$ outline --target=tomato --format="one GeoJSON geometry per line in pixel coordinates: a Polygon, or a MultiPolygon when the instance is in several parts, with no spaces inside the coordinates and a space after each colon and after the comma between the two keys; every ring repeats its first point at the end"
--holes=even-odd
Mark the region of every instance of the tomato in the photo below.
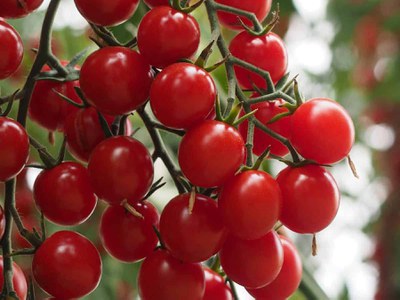
{"type": "Polygon", "coordinates": [[[5,19],[12,18],[20,18],[25,16],[29,14],[35,10],[42,4],[43,0],[26,0],[22,1],[11,0],[1,0],[0,5],[0,17],[7,18],[5,19]],[[23,4],[24,5],[21,5],[21,1],[23,4]]]}
{"type": "Polygon", "coordinates": [[[130,137],[117,136],[105,140],[96,146],[91,155],[89,160],[88,169],[91,182],[97,196],[111,204],[121,204],[122,201],[128,199],[134,202],[139,201],[146,193],[149,189],[153,181],[154,171],[152,159],[146,147],[137,140],[130,137]]]}
{"type": "Polygon", "coordinates": [[[300,283],[302,275],[302,265],[300,257],[295,247],[287,238],[280,236],[280,239],[283,247],[284,255],[284,259],[281,271],[280,272],[276,279],[266,286],[259,289],[247,289],[248,292],[257,299],[285,299],[291,296],[297,289],[300,283]]]}
{"type": "MultiPolygon", "coordinates": [[[[12,265],[13,267],[13,275],[12,280],[15,292],[20,300],[26,300],[28,291],[28,287],[26,279],[24,274],[21,268],[20,268],[14,261],[12,265]]],[[[4,273],[3,260],[3,256],[0,256],[0,286],[1,290],[3,288],[4,280],[4,276],[3,271],[4,273]]]]}
{"type": "MultiPolygon", "coordinates": [[[[270,124],[268,123],[274,116],[288,112],[288,109],[282,106],[285,102],[281,100],[275,100],[277,101],[263,102],[251,105],[251,110],[258,109],[254,116],[267,127],[284,137],[289,138],[291,134],[291,116],[284,117],[270,124]]],[[[270,146],[270,152],[275,155],[280,156],[285,156],[289,151],[287,147],[279,141],[269,135],[259,128],[255,127],[254,131],[253,146],[253,153],[259,156],[270,146]]],[[[248,122],[247,120],[240,124],[238,128],[244,140],[247,140],[248,126],[248,122]]],[[[241,116],[245,114],[242,109],[241,116]]]]}
{"type": "Polygon", "coordinates": [[[0,152],[0,181],[6,181],[14,177],[22,171],[28,159],[29,153],[29,139],[26,131],[20,124],[12,119],[5,117],[0,117],[0,139],[1,143],[0,152]]]}
{"type": "MultiPolygon", "coordinates": [[[[254,13],[258,20],[261,21],[265,19],[269,12],[272,4],[272,0],[255,0],[251,1],[233,0],[216,0],[216,2],[222,4],[236,8],[253,13],[254,13]]],[[[219,11],[218,13],[218,17],[221,24],[231,29],[240,30],[244,28],[240,25],[237,15],[230,13],[219,11]]],[[[252,22],[248,19],[244,17],[239,17],[247,26],[252,27],[252,22]]]]}
{"type": "Polygon", "coordinates": [[[150,102],[152,110],[154,114],[160,122],[166,126],[179,129],[188,128],[201,121],[206,119],[214,107],[217,91],[212,77],[204,70],[192,64],[186,63],[177,63],[167,67],[160,73],[156,77],[151,87],[150,94],[150,102]]]}
{"type": "Polygon", "coordinates": [[[220,275],[208,268],[204,268],[205,280],[205,292],[202,300],[233,300],[233,298],[231,290],[220,275]]]}
{"type": "Polygon", "coordinates": [[[281,194],[279,186],[275,180],[268,173],[261,171],[255,171],[251,170],[240,173],[226,182],[219,195],[218,201],[219,207],[225,223],[231,234],[243,239],[256,239],[263,236],[272,230],[279,217],[281,204],[281,194]]]}
{"type": "Polygon", "coordinates": [[[324,98],[314,98],[301,105],[292,116],[292,134],[291,141],[296,150],[305,158],[316,162],[320,164],[333,164],[345,158],[349,153],[354,142],[355,135],[353,122],[348,114],[342,106],[333,100],[324,98]]]}
{"type": "Polygon", "coordinates": [[[158,242],[158,238],[154,231],[153,226],[158,228],[159,216],[156,208],[151,203],[144,201],[133,205],[134,209],[143,215],[144,219],[139,218],[133,215],[121,206],[111,206],[107,208],[103,214],[100,224],[100,237],[103,245],[109,254],[118,259],[125,262],[134,262],[144,258],[148,255],[152,253],[158,242]]]}
{"type": "MultiPolygon", "coordinates": [[[[278,82],[286,72],[288,61],[286,48],[281,38],[276,34],[271,32],[262,36],[254,36],[247,32],[243,31],[233,38],[230,44],[229,49],[232,55],[256,66],[261,69],[270,73],[271,78],[274,83],[278,82]]],[[[266,81],[261,76],[242,67],[235,66],[235,71],[239,84],[246,89],[252,89],[253,82],[258,88],[266,89],[267,85],[266,81]]]]}
{"type": "Polygon", "coordinates": [[[102,262],[98,252],[94,245],[85,237],[73,231],[58,231],[46,239],[33,256],[32,267],[33,275],[36,281],[41,288],[52,296],[60,299],[80,298],[92,292],[98,285],[101,279],[102,267],[102,262]]]}
{"type": "Polygon", "coordinates": [[[33,194],[31,190],[26,186],[22,186],[22,187],[17,188],[15,195],[16,207],[20,215],[25,216],[32,215],[35,211],[35,204],[33,198],[33,194]]]}
{"type": "Polygon", "coordinates": [[[184,175],[195,185],[203,187],[214,187],[222,185],[231,177],[232,177],[241,165],[243,161],[245,153],[245,147],[243,139],[237,130],[231,126],[222,122],[211,120],[206,120],[187,131],[180,144],[178,154],[179,164],[184,175]]]}
{"type": "Polygon", "coordinates": [[[169,2],[169,0],[144,0],[145,3],[150,7],[161,6],[166,5],[170,5],[169,2]]]}
{"type": "Polygon", "coordinates": [[[103,0],[97,1],[95,6],[92,1],[88,0],[75,0],[75,4],[77,8],[82,15],[86,19],[92,23],[103,26],[114,26],[119,24],[129,19],[134,13],[138,5],[139,1],[137,0],[115,0],[111,1],[103,0]]]}
{"type": "MultiPolygon", "coordinates": [[[[0,65],[0,80],[6,78],[10,76],[15,72],[16,72],[22,61],[23,55],[23,44],[21,39],[17,31],[10,25],[4,21],[0,21],[0,58],[1,56],[0,65]]],[[[0,13],[1,9],[2,4],[0,4],[0,13]]]]}
{"type": "Polygon", "coordinates": [[[250,288],[259,288],[273,281],[278,275],[281,269],[283,262],[283,248],[278,236],[275,231],[271,231],[261,238],[252,240],[245,240],[239,239],[231,235],[229,235],[220,253],[221,264],[225,272],[232,280],[245,287],[250,288]]]}
{"type": "Polygon", "coordinates": [[[0,240],[3,236],[5,231],[5,217],[3,208],[0,205],[0,240]]]}
{"type": "Polygon", "coordinates": [[[149,255],[143,262],[140,268],[138,276],[138,281],[139,293],[142,300],[174,300],[181,299],[202,300],[205,287],[205,280],[203,270],[200,263],[183,263],[170,255],[166,251],[158,250],[149,255]]]}
{"type": "Polygon", "coordinates": [[[53,168],[41,172],[35,181],[33,190],[35,202],[46,218],[55,223],[60,225],[69,226],[81,224],[89,218],[93,212],[97,203],[97,199],[91,186],[87,169],[79,163],[73,162],[64,162],[53,168]]]}
{"type": "Polygon", "coordinates": [[[281,171],[277,177],[277,181],[280,186],[282,193],[282,210],[280,220],[284,225],[293,231],[300,233],[315,233],[320,231],[329,225],[336,215],[339,205],[340,194],[336,183],[332,175],[321,166],[313,165],[308,165],[296,168],[288,167],[281,171]]]}
{"type": "Polygon", "coordinates": [[[226,236],[226,230],[219,211],[215,200],[200,194],[196,194],[193,210],[190,213],[189,208],[190,193],[186,193],[177,196],[168,203],[161,214],[160,225],[160,233],[167,248],[173,256],[184,262],[200,262],[209,258],[218,252],[221,248],[226,236]]]}
{"type": "Polygon", "coordinates": [[[158,6],[149,11],[143,18],[139,24],[137,36],[138,47],[140,52],[150,64],[156,67],[161,68],[176,62],[181,59],[190,57],[195,54],[200,42],[200,29],[198,23],[192,16],[176,10],[168,6],[158,6]]]}
{"type": "Polygon", "coordinates": [[[80,82],[81,88],[89,103],[105,114],[116,115],[127,114],[134,110],[145,102],[148,98],[153,75],[150,66],[146,63],[141,55],[135,51],[124,47],[106,47],[92,53],[83,63],[80,75],[80,82]]]}

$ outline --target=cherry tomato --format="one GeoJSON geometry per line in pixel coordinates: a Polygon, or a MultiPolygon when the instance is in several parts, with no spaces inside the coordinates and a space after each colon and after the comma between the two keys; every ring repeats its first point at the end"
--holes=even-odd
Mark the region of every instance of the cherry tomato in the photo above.
{"type": "Polygon", "coordinates": [[[111,204],[121,204],[122,201],[128,199],[134,202],[139,201],[146,193],[149,189],[153,181],[154,171],[152,159],[146,147],[138,141],[130,137],[121,136],[117,136],[105,140],[96,146],[90,157],[88,168],[90,179],[97,196],[111,204]]]}
{"type": "Polygon", "coordinates": [[[205,280],[205,292],[202,300],[233,300],[233,298],[231,290],[220,275],[208,268],[204,268],[205,280]]]}
{"type": "Polygon", "coordinates": [[[73,231],[60,231],[55,233],[44,241],[42,245],[39,247],[34,255],[32,263],[32,269],[34,277],[39,286],[53,297],[62,299],[79,298],[91,293],[98,285],[101,279],[102,267],[102,262],[99,253],[93,244],[85,237],[73,231]]]}
{"type": "MultiPolygon", "coordinates": [[[[255,0],[251,1],[233,0],[216,0],[216,2],[222,4],[236,8],[253,13],[254,13],[258,20],[261,21],[265,19],[269,12],[272,4],[272,0],[255,0]]],[[[244,28],[241,26],[237,15],[230,13],[219,11],[218,13],[218,17],[221,24],[231,29],[240,30],[244,28]]],[[[252,27],[252,23],[249,19],[244,17],[239,17],[247,26],[252,27]]]]}
{"type": "Polygon", "coordinates": [[[25,16],[29,14],[35,10],[42,4],[43,0],[26,0],[22,1],[10,0],[1,0],[0,5],[0,17],[7,18],[5,19],[12,18],[20,18],[25,16]],[[23,3],[23,5],[20,4],[23,3]]]}
{"type": "Polygon", "coordinates": [[[188,128],[201,121],[206,119],[213,109],[217,91],[212,77],[203,69],[188,63],[176,63],[165,68],[155,79],[151,87],[150,94],[150,102],[152,110],[154,114],[160,122],[166,126],[179,129],[188,128]]]}
{"type": "Polygon", "coordinates": [[[158,6],[149,11],[143,18],[138,28],[137,38],[139,51],[145,57],[149,64],[159,68],[162,68],[184,58],[189,58],[194,55],[199,45],[200,39],[200,29],[198,23],[192,16],[176,10],[168,6],[158,6]]]}
{"type": "Polygon", "coordinates": [[[144,0],[144,1],[149,7],[162,6],[166,6],[170,5],[169,2],[169,0],[144,0]]]}
{"type": "Polygon", "coordinates": [[[278,275],[281,269],[283,262],[283,248],[278,236],[275,231],[271,231],[261,238],[253,240],[245,240],[239,239],[231,235],[229,235],[220,253],[221,264],[225,272],[232,280],[245,287],[250,288],[260,288],[273,281],[278,275]]]}
{"type": "MultiPolygon", "coordinates": [[[[13,275],[12,280],[15,292],[20,300],[26,300],[27,296],[28,290],[27,282],[24,274],[21,268],[14,262],[13,263],[13,275]]],[[[3,271],[4,268],[3,263],[3,256],[0,256],[0,286],[1,290],[3,288],[4,280],[4,276],[3,271]]]]}
{"type": "Polygon", "coordinates": [[[0,117],[0,139],[1,143],[0,152],[0,181],[6,181],[14,177],[21,172],[28,159],[29,153],[29,138],[24,128],[17,122],[12,119],[5,117],[0,117]]]}
{"type": "Polygon", "coordinates": [[[285,226],[294,231],[300,233],[315,233],[320,231],[329,225],[336,215],[339,205],[340,194],[336,183],[332,175],[321,166],[313,165],[308,165],[296,168],[288,167],[281,171],[277,177],[277,181],[280,186],[282,193],[282,210],[280,220],[285,226]]]}
{"type": "Polygon", "coordinates": [[[15,195],[16,207],[20,215],[25,216],[32,215],[35,211],[35,205],[32,192],[27,186],[23,186],[18,188],[17,189],[15,195]]]}
{"type": "Polygon", "coordinates": [[[184,174],[193,184],[203,187],[215,187],[224,184],[229,178],[233,176],[243,162],[245,151],[244,141],[238,131],[230,125],[222,122],[211,120],[206,120],[187,131],[180,144],[178,154],[178,158],[181,169],[184,174]]]}
{"type": "Polygon", "coordinates": [[[203,270],[200,263],[183,263],[171,256],[166,251],[158,250],[149,255],[143,262],[140,268],[138,276],[138,281],[139,293],[142,300],[174,300],[181,299],[202,300],[205,288],[205,280],[203,270]]]}
{"type": "MultiPolygon", "coordinates": [[[[0,80],[6,78],[10,76],[15,72],[16,72],[22,61],[23,55],[23,44],[21,39],[17,31],[10,25],[4,21],[0,21],[0,76],[0,80]]],[[[0,3],[0,12],[2,11],[1,7],[3,3],[0,3]]]]}
{"type": "MultiPolygon", "coordinates": [[[[287,52],[284,44],[280,37],[274,33],[271,32],[263,36],[254,36],[245,31],[244,31],[235,36],[231,42],[229,48],[232,54],[236,57],[254,65],[261,69],[269,72],[272,80],[275,83],[281,79],[285,73],[288,65],[287,52]]],[[[242,67],[236,66],[234,67],[238,82],[244,89],[252,89],[254,84],[259,88],[265,89],[267,85],[266,81],[261,76],[242,67]]]]}
{"type": "Polygon", "coordinates": [[[100,225],[100,237],[103,245],[109,254],[118,259],[125,262],[134,262],[144,258],[148,255],[152,253],[158,242],[158,238],[154,231],[153,226],[158,228],[159,216],[156,208],[150,202],[140,202],[133,205],[134,209],[143,215],[143,219],[133,215],[121,206],[111,206],[107,208],[103,214],[100,225]]]}
{"type": "Polygon", "coordinates": [[[115,0],[111,1],[103,0],[97,0],[95,6],[91,0],[75,0],[75,4],[77,8],[82,15],[86,19],[92,23],[103,26],[114,26],[119,24],[129,19],[134,13],[138,5],[139,1],[137,0],[115,0]]]}
{"type": "Polygon", "coordinates": [[[225,223],[231,234],[243,239],[256,239],[263,236],[272,230],[279,217],[281,204],[281,194],[279,186],[275,180],[268,173],[261,171],[246,171],[237,175],[226,182],[221,191],[218,200],[219,207],[225,223]]]}
{"type": "Polygon", "coordinates": [[[189,204],[191,194],[186,193],[177,196],[168,203],[161,214],[160,225],[160,233],[167,248],[173,256],[184,262],[200,262],[209,258],[218,252],[221,248],[226,236],[226,230],[222,220],[215,200],[197,193],[196,195],[193,209],[190,213],[189,204]]]}
{"type": "Polygon", "coordinates": [[[332,164],[338,162],[348,155],[354,142],[355,135],[353,122],[348,114],[342,106],[333,100],[324,98],[314,98],[301,105],[292,116],[292,133],[291,142],[296,149],[304,158],[312,160],[320,164],[332,164]]]}
{"type": "Polygon", "coordinates": [[[106,47],[92,53],[85,61],[82,67],[80,75],[80,84],[83,92],[91,105],[95,107],[103,113],[113,115],[119,115],[128,113],[134,110],[145,102],[148,97],[153,76],[150,66],[146,63],[141,55],[135,51],[124,47],[106,47]]]}

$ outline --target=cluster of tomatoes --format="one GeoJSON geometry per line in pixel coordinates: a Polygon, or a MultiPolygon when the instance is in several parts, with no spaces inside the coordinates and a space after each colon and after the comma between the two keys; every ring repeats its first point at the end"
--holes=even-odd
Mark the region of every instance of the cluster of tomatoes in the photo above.
{"type": "MultiPolygon", "coordinates": [[[[214,108],[219,93],[213,78],[204,66],[190,62],[200,46],[200,30],[198,22],[179,1],[144,1],[151,8],[141,21],[137,33],[137,51],[129,47],[111,45],[100,48],[88,56],[81,67],[79,80],[62,82],[45,79],[37,81],[30,100],[29,117],[48,130],[65,132],[69,152],[80,162],[56,162],[42,154],[44,169],[36,179],[33,189],[35,203],[46,219],[58,225],[67,226],[82,224],[91,216],[99,199],[109,203],[100,220],[99,233],[103,246],[110,255],[123,262],[143,261],[137,278],[141,299],[233,299],[234,295],[227,281],[242,284],[256,299],[285,299],[295,292],[301,280],[302,266],[296,248],[288,238],[278,235],[275,227],[279,222],[295,232],[314,234],[328,226],[335,216],[339,205],[339,192],[334,179],[324,166],[338,162],[349,154],[354,138],[354,129],[350,117],[340,105],[332,100],[320,98],[292,103],[279,99],[263,100],[269,84],[263,77],[242,65],[234,67],[238,89],[258,91],[249,99],[251,112],[232,110],[225,119],[221,115],[219,104],[214,108]],[[167,130],[182,134],[177,159],[183,175],[175,174],[181,193],[169,201],[160,216],[155,206],[147,198],[159,185],[153,182],[154,172],[153,160],[160,158],[161,146],[156,144],[153,156],[140,141],[133,137],[127,116],[133,112],[143,118],[154,141],[159,141],[157,130],[167,130]],[[275,178],[254,166],[243,166],[248,155],[285,157],[290,149],[295,159],[275,178]],[[260,128],[248,125],[257,121],[276,134],[272,137],[260,128]],[[151,110],[158,122],[149,123],[147,111],[151,110]],[[213,262],[213,269],[206,267],[205,261],[213,262]],[[145,109],[148,100],[150,108],[145,109]]],[[[63,230],[51,235],[38,246],[33,257],[32,270],[35,280],[42,289],[57,299],[69,299],[83,297],[95,289],[101,278],[102,262],[96,247],[85,237],[73,231],[63,230]]],[[[249,1],[219,0],[209,2],[217,12],[221,26],[240,31],[228,46],[232,56],[267,72],[274,85],[281,81],[287,70],[287,55],[284,43],[279,36],[269,31],[258,35],[242,28],[253,25],[249,19],[235,15],[230,8],[254,13],[258,21],[267,17],[272,1],[249,1]]],[[[29,153],[29,140],[27,132],[18,122],[6,117],[0,117],[0,157],[5,157],[0,166],[0,180],[5,181],[15,177],[25,166],[29,153]]],[[[97,5],[89,1],[75,0],[78,10],[91,23],[98,28],[120,24],[130,18],[138,5],[138,1],[118,0],[97,5]]],[[[0,38],[8,40],[6,48],[0,45],[0,53],[11,52],[0,62],[0,78],[6,78],[16,71],[22,56],[22,43],[16,31],[4,21],[0,21],[0,38]]],[[[11,0],[0,3],[0,16],[7,18],[21,17],[38,6],[42,1],[25,1],[22,8],[11,0]]],[[[60,62],[69,73],[80,69],[67,62],[60,62]]],[[[19,299],[26,299],[26,290],[21,292],[14,283],[19,299]]],[[[51,69],[46,66],[41,72],[48,75],[51,69]]],[[[15,277],[19,269],[14,265],[15,277]]]]}

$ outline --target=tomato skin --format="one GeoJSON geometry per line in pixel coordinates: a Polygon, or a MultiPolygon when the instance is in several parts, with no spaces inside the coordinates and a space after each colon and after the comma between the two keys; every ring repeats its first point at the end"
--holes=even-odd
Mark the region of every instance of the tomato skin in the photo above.
{"type": "Polygon", "coordinates": [[[177,196],[168,202],[161,215],[160,222],[160,233],[167,248],[174,257],[184,262],[200,262],[206,260],[218,252],[222,246],[226,236],[226,229],[223,222],[215,200],[200,194],[196,194],[194,206],[191,214],[189,211],[189,204],[190,194],[186,193],[177,196]]]}
{"type": "Polygon", "coordinates": [[[151,87],[150,94],[150,102],[153,113],[161,123],[168,127],[180,129],[188,128],[201,121],[206,119],[214,107],[217,91],[212,77],[203,69],[192,64],[186,63],[176,63],[167,67],[160,73],[156,77],[151,87]]]}
{"type": "Polygon", "coordinates": [[[273,281],[278,275],[283,263],[283,248],[278,236],[275,231],[271,231],[264,236],[258,239],[252,240],[245,240],[239,239],[230,234],[220,252],[221,264],[226,274],[234,281],[247,288],[260,288],[273,281]]]}
{"type": "Polygon", "coordinates": [[[255,239],[260,238],[272,230],[280,215],[281,199],[281,192],[278,184],[267,172],[250,170],[240,173],[226,182],[222,188],[218,200],[219,208],[223,217],[224,222],[232,235],[242,239],[255,239]]]}
{"type": "MultiPolygon", "coordinates": [[[[14,262],[12,263],[13,267],[13,276],[12,278],[14,289],[17,295],[20,300],[26,300],[28,291],[28,287],[26,279],[24,274],[21,268],[14,262]]],[[[3,256],[0,256],[0,286],[1,290],[3,288],[4,280],[4,276],[3,272],[4,268],[3,261],[3,256]]]]}
{"type": "MultiPolygon", "coordinates": [[[[10,76],[15,72],[16,72],[22,61],[23,55],[23,44],[19,34],[13,27],[4,21],[0,20],[0,58],[1,56],[0,65],[0,80],[6,78],[10,76]]],[[[1,10],[1,3],[0,5],[0,12],[1,10]]]]}
{"type": "MultiPolygon", "coordinates": [[[[281,38],[276,34],[271,32],[263,36],[254,36],[244,31],[233,38],[230,44],[229,49],[234,56],[247,62],[255,65],[261,69],[269,72],[274,83],[278,82],[286,72],[288,61],[286,48],[281,38]]],[[[255,73],[238,66],[234,67],[238,81],[242,88],[248,89],[252,89],[252,83],[254,83],[257,87],[266,89],[267,85],[266,81],[259,75],[255,73]]]]}
{"type": "Polygon", "coordinates": [[[154,171],[152,159],[146,147],[137,140],[130,137],[120,136],[109,138],[98,144],[91,154],[88,166],[89,176],[93,187],[97,196],[112,205],[119,205],[123,200],[128,199],[134,203],[140,200],[146,193],[149,189],[153,181],[154,171]]]}
{"type": "Polygon", "coordinates": [[[198,23],[192,16],[178,11],[168,6],[158,6],[149,11],[143,18],[138,28],[137,38],[139,51],[151,65],[158,68],[162,68],[184,58],[189,58],[194,55],[199,45],[200,39],[200,29],[198,23]]]}
{"type": "Polygon", "coordinates": [[[231,126],[222,122],[211,120],[207,120],[189,129],[181,141],[179,148],[178,155],[179,164],[184,175],[194,184],[201,187],[215,187],[221,185],[234,175],[242,163],[245,155],[245,147],[243,139],[237,130],[231,126]]]}
{"type": "Polygon", "coordinates": [[[159,6],[168,6],[170,5],[168,0],[144,0],[144,1],[148,6],[152,8],[152,7],[159,6]]]}
{"type": "Polygon", "coordinates": [[[292,117],[292,132],[291,141],[296,150],[305,158],[312,160],[320,164],[333,164],[345,158],[349,153],[354,142],[355,135],[353,122],[344,108],[339,104],[331,99],[323,98],[314,98],[301,105],[295,112],[292,117]]]}
{"type": "Polygon", "coordinates": [[[232,292],[229,286],[225,282],[223,278],[218,274],[212,270],[208,268],[204,268],[205,280],[205,292],[202,300],[233,300],[232,292]]]}
{"type": "Polygon", "coordinates": [[[43,0],[24,0],[25,7],[20,6],[18,1],[12,0],[1,0],[0,5],[0,17],[8,19],[11,18],[20,18],[25,16],[29,14],[35,10],[42,4],[43,0]]]}
{"type": "Polygon", "coordinates": [[[54,297],[63,299],[70,298],[80,298],[92,292],[98,285],[100,281],[102,272],[102,262],[99,254],[95,246],[85,237],[73,231],[58,231],[44,241],[42,245],[37,250],[33,257],[32,266],[33,276],[40,287],[45,291],[54,297]]]}
{"type": "Polygon", "coordinates": [[[124,22],[130,18],[134,13],[138,5],[139,1],[137,0],[115,0],[111,1],[105,0],[97,0],[95,5],[91,0],[75,0],[75,4],[77,8],[84,18],[90,22],[102,26],[114,26],[124,22]]]}
{"type": "Polygon", "coordinates": [[[183,263],[171,256],[166,251],[158,250],[148,256],[143,262],[139,271],[138,280],[139,293],[142,300],[174,300],[181,299],[202,300],[205,288],[205,280],[203,270],[200,263],[183,263]]]}
{"type": "Polygon", "coordinates": [[[106,47],[93,52],[83,63],[80,75],[80,86],[89,103],[105,114],[116,115],[126,114],[134,110],[145,102],[148,98],[153,76],[150,66],[146,63],[141,55],[135,51],[124,47],[106,47]]]}
{"type": "Polygon", "coordinates": [[[100,237],[103,245],[109,254],[115,258],[124,262],[134,262],[142,259],[152,253],[158,242],[158,238],[154,231],[153,226],[158,228],[159,220],[159,215],[156,208],[149,202],[144,201],[134,204],[133,208],[143,215],[144,220],[134,216],[121,206],[109,206],[104,212],[100,224],[100,237]]]}
{"type": "Polygon", "coordinates": [[[336,183],[332,175],[322,167],[317,165],[307,165],[298,168],[287,167],[278,174],[277,181],[280,186],[282,193],[282,210],[280,220],[283,224],[291,230],[300,233],[315,233],[320,231],[329,225],[336,215],[339,206],[340,194],[336,183]]]}
{"type": "Polygon", "coordinates": [[[6,181],[18,175],[23,169],[28,159],[29,153],[29,139],[26,130],[17,122],[7,117],[0,117],[0,139],[1,143],[0,152],[0,181],[6,181]]]}
{"type": "Polygon", "coordinates": [[[81,224],[89,218],[95,209],[97,202],[97,198],[91,186],[87,169],[79,163],[73,162],[64,162],[59,165],[51,169],[45,170],[40,173],[35,181],[33,190],[35,202],[46,218],[53,222],[60,225],[69,226],[81,224]]]}

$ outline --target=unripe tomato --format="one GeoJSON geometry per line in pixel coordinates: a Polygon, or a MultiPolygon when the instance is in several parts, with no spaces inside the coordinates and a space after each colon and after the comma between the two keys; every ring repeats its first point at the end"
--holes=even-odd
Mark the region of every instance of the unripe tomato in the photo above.
{"type": "MultiPolygon", "coordinates": [[[[4,21],[0,20],[0,76],[0,80],[6,78],[10,76],[15,72],[16,72],[22,61],[23,55],[23,44],[21,39],[17,31],[10,25],[4,21]]],[[[1,10],[2,2],[0,5],[0,14],[1,10]]]]}
{"type": "MultiPolygon", "coordinates": [[[[14,262],[12,263],[13,275],[12,280],[15,292],[20,300],[26,300],[28,291],[28,287],[26,279],[24,274],[21,268],[14,262]]],[[[4,280],[4,273],[3,256],[0,256],[0,286],[1,290],[3,288],[4,280]]]]}
{"type": "Polygon", "coordinates": [[[1,0],[0,3],[0,17],[7,18],[5,19],[12,18],[20,18],[25,16],[29,14],[35,10],[42,4],[43,0],[25,0],[21,1],[11,0],[1,0]],[[23,3],[23,5],[20,4],[23,3]]]}
{"type": "Polygon", "coordinates": [[[225,282],[223,278],[218,274],[212,270],[208,268],[204,268],[205,280],[205,292],[202,300],[233,300],[232,292],[229,286],[225,282]]]}

